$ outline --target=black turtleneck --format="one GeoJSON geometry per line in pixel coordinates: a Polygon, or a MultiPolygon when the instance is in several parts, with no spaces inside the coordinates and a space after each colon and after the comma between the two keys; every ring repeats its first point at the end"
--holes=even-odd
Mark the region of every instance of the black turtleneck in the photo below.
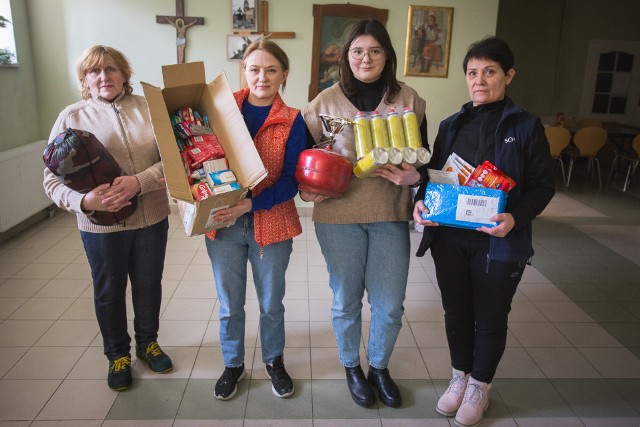
{"type": "Polygon", "coordinates": [[[368,112],[376,110],[380,103],[384,95],[382,78],[374,82],[366,83],[355,79],[355,83],[356,91],[354,95],[348,97],[349,101],[361,111],[368,112]]]}
{"type": "Polygon", "coordinates": [[[461,116],[458,126],[458,132],[453,145],[453,151],[475,167],[487,160],[495,164],[495,152],[496,130],[504,109],[505,103],[504,99],[492,103],[476,106],[466,107],[464,112],[461,116]]]}

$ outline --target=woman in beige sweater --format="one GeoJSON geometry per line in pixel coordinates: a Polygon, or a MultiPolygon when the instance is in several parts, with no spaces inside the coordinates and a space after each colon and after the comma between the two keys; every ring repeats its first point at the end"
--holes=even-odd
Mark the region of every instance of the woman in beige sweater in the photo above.
{"type": "MultiPolygon", "coordinates": [[[[412,165],[403,162],[402,167],[390,166],[379,169],[374,176],[364,179],[353,177],[346,193],[339,199],[327,199],[321,195],[302,192],[301,199],[314,202],[313,221],[330,276],[330,283],[333,293],[332,320],[337,341],[340,360],[345,368],[349,390],[355,402],[363,406],[369,406],[375,402],[374,388],[384,404],[394,407],[401,406],[401,394],[389,374],[388,363],[401,327],[409,263],[410,247],[408,222],[411,218],[411,186],[421,182],[420,175],[412,165]],[[369,372],[367,380],[360,365],[359,349],[361,340],[362,316],[362,300],[365,290],[371,307],[371,323],[368,344],[369,372]]],[[[323,133],[320,113],[353,119],[359,111],[379,111],[384,117],[392,106],[400,112],[407,106],[412,107],[418,117],[424,117],[425,101],[412,89],[396,80],[396,56],[386,29],[379,21],[365,20],[354,25],[343,46],[340,67],[341,81],[320,93],[305,110],[304,115],[312,142],[318,142],[323,133]]],[[[333,150],[355,162],[356,156],[353,129],[349,127],[337,135],[333,150]]],[[[422,122],[423,143],[426,147],[426,120],[422,122]]]]}
{"type": "Polygon", "coordinates": [[[169,208],[166,190],[161,181],[163,171],[145,99],[132,94],[130,64],[124,55],[112,47],[94,46],[87,49],[78,60],[76,68],[82,100],[67,107],[61,112],[51,132],[50,141],[68,128],[91,132],[104,145],[124,172],[111,183],[100,185],[85,193],[74,191],[48,169],[44,173],[44,187],[47,194],[56,205],[76,215],[79,229],[93,277],[95,310],[103,339],[104,352],[109,361],[108,386],[115,390],[124,390],[132,384],[131,370],[130,337],[127,330],[126,297],[127,280],[131,280],[137,358],[147,362],[151,370],[162,373],[172,370],[172,361],[157,344],[161,295],[161,284],[168,233],[168,220],[169,208]],[[96,224],[90,217],[97,211],[116,212],[132,204],[132,198],[137,198],[137,207],[133,214],[120,222],[107,226],[96,224]]]}

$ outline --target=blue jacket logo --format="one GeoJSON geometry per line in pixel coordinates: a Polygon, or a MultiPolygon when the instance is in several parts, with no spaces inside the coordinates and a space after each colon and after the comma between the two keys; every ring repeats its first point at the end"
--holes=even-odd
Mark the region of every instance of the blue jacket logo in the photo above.
{"type": "Polygon", "coordinates": [[[506,144],[508,143],[515,142],[516,140],[516,138],[512,136],[510,137],[508,137],[504,139],[504,143],[506,144]]]}

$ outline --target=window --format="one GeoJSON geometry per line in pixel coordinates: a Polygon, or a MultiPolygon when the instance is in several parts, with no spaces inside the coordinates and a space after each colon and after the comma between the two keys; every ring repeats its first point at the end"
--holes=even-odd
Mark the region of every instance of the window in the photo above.
{"type": "Polygon", "coordinates": [[[631,84],[631,72],[633,60],[633,55],[622,51],[612,51],[600,54],[592,106],[591,112],[597,114],[625,114],[627,99],[631,84]]]}
{"type": "Polygon", "coordinates": [[[13,22],[11,10],[10,0],[0,0],[0,66],[17,64],[17,59],[13,22]]]}

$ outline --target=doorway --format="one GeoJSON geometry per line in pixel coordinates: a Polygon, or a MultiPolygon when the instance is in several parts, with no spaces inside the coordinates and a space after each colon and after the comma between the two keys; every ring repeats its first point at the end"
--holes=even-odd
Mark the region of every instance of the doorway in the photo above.
{"type": "Polygon", "coordinates": [[[589,45],[580,115],[582,117],[596,118],[602,121],[615,122],[631,125],[640,126],[640,41],[591,40],[589,45]]]}

